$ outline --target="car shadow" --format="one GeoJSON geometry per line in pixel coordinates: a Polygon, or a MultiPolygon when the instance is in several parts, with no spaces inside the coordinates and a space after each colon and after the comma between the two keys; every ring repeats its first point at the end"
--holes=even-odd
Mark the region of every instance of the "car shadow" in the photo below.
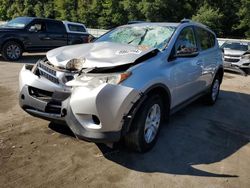
{"type": "Polygon", "coordinates": [[[14,61],[12,62],[4,60],[2,56],[0,54],[0,61],[10,63],[21,63],[34,64],[40,59],[44,58],[45,57],[45,53],[34,54],[30,53],[32,54],[25,53],[18,61],[14,61]]]}
{"type": "Polygon", "coordinates": [[[68,136],[75,138],[76,138],[74,134],[69,127],[65,124],[60,124],[52,122],[50,122],[48,126],[50,129],[63,135],[68,136]]]}
{"type": "MultiPolygon", "coordinates": [[[[178,175],[186,175],[210,177],[220,177],[233,178],[239,176],[236,174],[223,174],[219,168],[217,172],[209,172],[200,169],[194,165],[210,164],[222,161],[236,152],[250,141],[250,128],[249,121],[250,113],[247,104],[250,104],[250,96],[246,94],[227,91],[221,91],[220,96],[217,102],[214,106],[206,106],[202,99],[195,102],[171,116],[169,123],[162,126],[157,143],[152,150],[146,153],[142,154],[130,151],[121,143],[117,145],[112,149],[103,144],[97,144],[97,146],[104,157],[109,160],[127,168],[133,170],[148,173],[157,172],[178,175]]],[[[74,137],[74,135],[68,127],[51,123],[49,127],[53,130],[66,135],[74,137]]]]}
{"type": "Polygon", "coordinates": [[[157,143],[153,149],[146,153],[142,154],[128,151],[125,147],[121,145],[114,149],[110,149],[102,144],[97,144],[97,145],[105,158],[127,168],[137,171],[149,173],[156,172],[180,175],[186,175],[212,177],[238,177],[238,174],[223,174],[219,168],[218,173],[214,172],[209,172],[198,169],[195,165],[209,164],[218,162],[225,159],[233,154],[250,141],[250,126],[248,122],[250,115],[249,110],[244,112],[248,113],[243,119],[239,120],[239,117],[242,117],[243,108],[242,104],[246,106],[245,110],[247,110],[247,104],[250,104],[250,97],[249,95],[226,91],[221,91],[220,97],[216,105],[212,107],[206,107],[201,99],[197,101],[173,115],[168,125],[163,125],[157,143]],[[235,102],[239,102],[239,106],[236,107],[235,102]],[[232,115],[229,113],[235,113],[232,115]]]}

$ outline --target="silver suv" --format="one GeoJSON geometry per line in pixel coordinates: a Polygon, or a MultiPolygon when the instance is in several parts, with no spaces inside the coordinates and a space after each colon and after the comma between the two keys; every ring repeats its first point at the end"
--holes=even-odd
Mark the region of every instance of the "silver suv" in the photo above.
{"type": "Polygon", "coordinates": [[[220,87],[223,77],[223,70],[222,55],[214,33],[204,25],[184,19],[181,23],[139,23],[121,26],[110,31],[91,43],[62,47],[49,51],[44,59],[39,61],[34,66],[25,65],[20,73],[20,105],[24,110],[32,115],[56,122],[66,123],[70,128],[77,138],[89,140],[94,142],[113,143],[123,139],[128,147],[139,152],[144,152],[152,148],[156,141],[159,129],[164,120],[167,120],[169,115],[201,96],[204,96],[209,104],[214,104],[218,96],[220,87]]]}

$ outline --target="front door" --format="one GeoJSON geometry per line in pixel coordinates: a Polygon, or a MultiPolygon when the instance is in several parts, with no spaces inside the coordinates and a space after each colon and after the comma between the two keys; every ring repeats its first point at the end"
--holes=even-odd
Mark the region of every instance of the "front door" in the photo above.
{"type": "Polygon", "coordinates": [[[174,53],[176,58],[170,62],[172,64],[171,73],[171,81],[172,79],[174,84],[173,99],[173,106],[180,104],[193,97],[200,92],[201,88],[200,78],[202,73],[202,66],[203,62],[198,53],[197,41],[192,27],[185,27],[181,32],[175,44],[174,53]]]}

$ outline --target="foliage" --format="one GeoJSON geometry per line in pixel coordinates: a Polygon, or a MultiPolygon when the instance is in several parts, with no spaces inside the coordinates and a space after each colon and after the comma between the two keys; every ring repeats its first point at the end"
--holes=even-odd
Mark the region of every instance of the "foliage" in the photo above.
{"type": "Polygon", "coordinates": [[[244,38],[245,36],[250,37],[250,0],[178,0],[179,1],[173,0],[42,0],[38,1],[28,0],[0,0],[0,20],[9,20],[18,16],[33,16],[53,18],[57,19],[81,22],[85,23],[89,27],[110,29],[118,25],[124,24],[131,20],[165,22],[169,21],[174,22],[178,22],[184,18],[191,18],[207,25],[213,29],[217,34],[218,36],[229,37],[237,37],[244,38]]]}
{"type": "Polygon", "coordinates": [[[241,7],[238,13],[239,17],[241,18],[240,23],[238,26],[239,29],[241,29],[245,30],[245,34],[249,39],[250,37],[250,10],[249,12],[250,8],[250,0],[242,0],[241,2],[241,4],[242,2],[241,7]]]}
{"type": "Polygon", "coordinates": [[[192,17],[192,20],[203,23],[209,27],[218,34],[222,34],[222,24],[223,14],[217,9],[213,8],[206,3],[200,7],[197,12],[197,14],[192,17]]]}

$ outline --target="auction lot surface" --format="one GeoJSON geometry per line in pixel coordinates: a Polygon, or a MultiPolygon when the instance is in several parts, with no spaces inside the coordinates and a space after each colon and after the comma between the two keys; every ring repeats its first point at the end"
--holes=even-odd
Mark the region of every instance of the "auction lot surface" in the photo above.
{"type": "Polygon", "coordinates": [[[0,187],[123,187],[205,187],[209,188],[226,187],[250,187],[250,76],[247,77],[226,73],[217,104],[213,107],[207,106],[200,100],[190,105],[172,116],[169,124],[162,128],[159,139],[154,149],[145,154],[132,153],[122,147],[113,150],[109,150],[103,146],[75,139],[66,126],[57,125],[32,117],[20,109],[18,103],[18,73],[24,63],[33,63],[44,55],[38,54],[24,57],[20,62],[14,63],[4,62],[0,56],[0,187]]]}

